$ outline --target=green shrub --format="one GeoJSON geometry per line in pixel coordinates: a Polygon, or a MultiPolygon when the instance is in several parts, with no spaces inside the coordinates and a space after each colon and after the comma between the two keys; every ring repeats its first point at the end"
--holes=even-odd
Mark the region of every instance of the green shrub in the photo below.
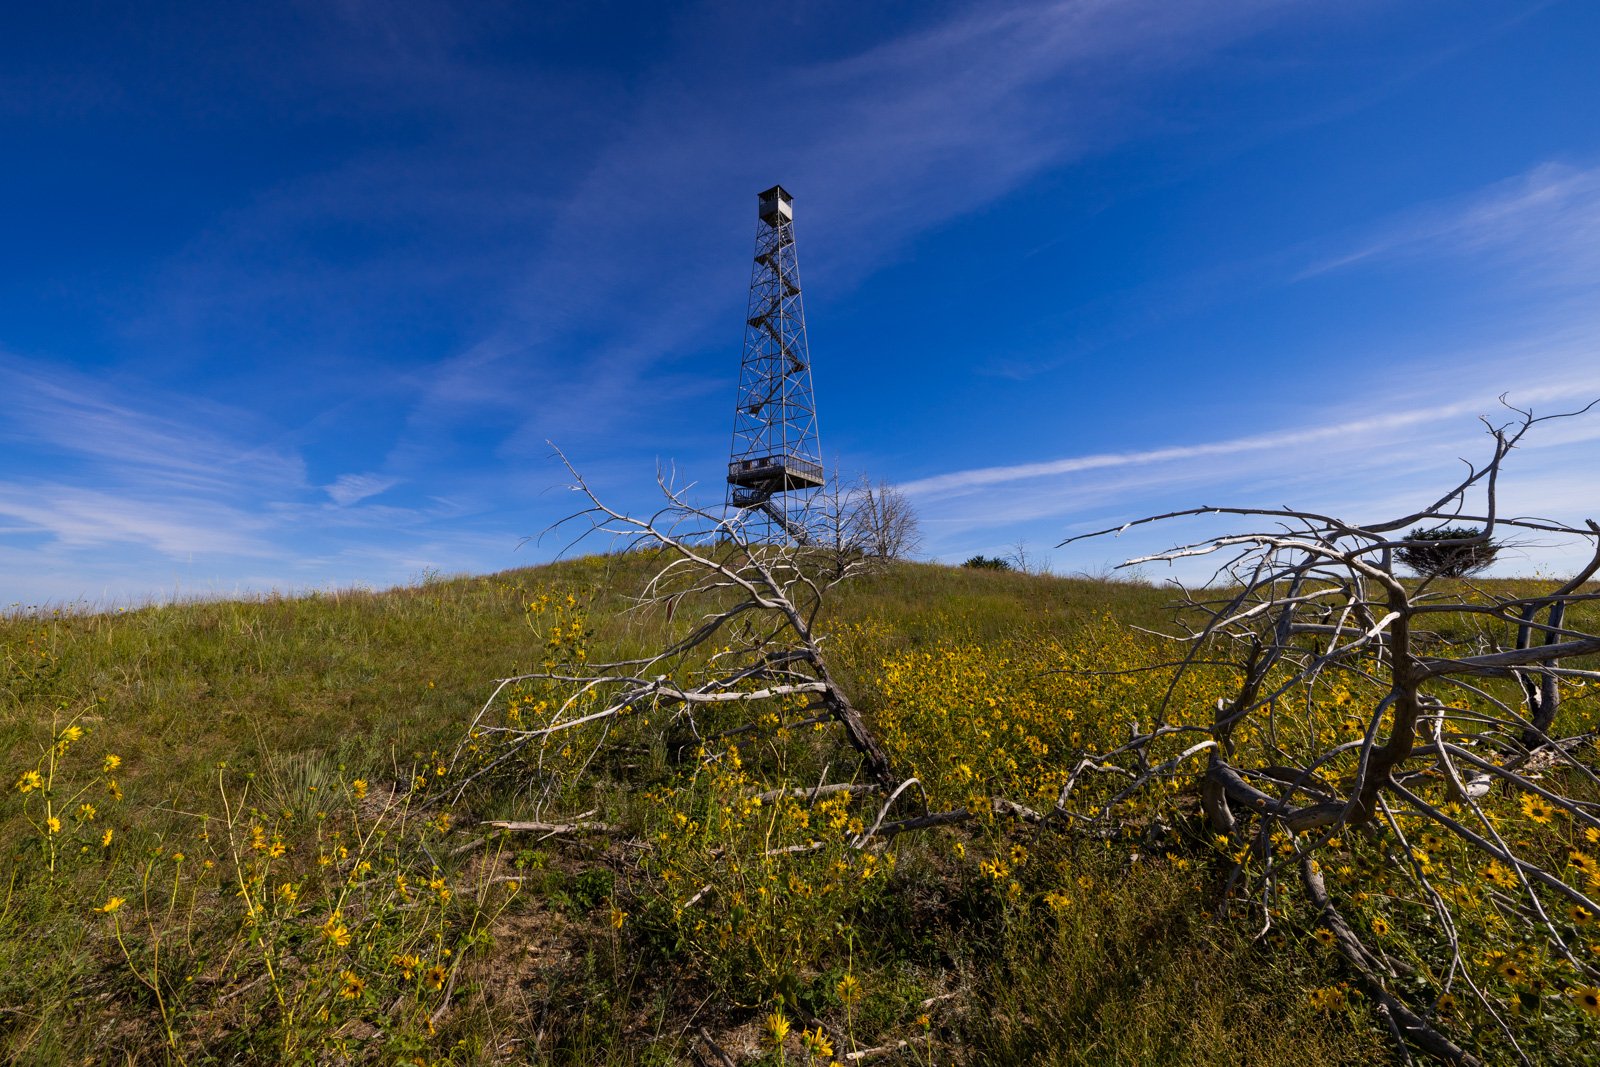
{"type": "Polygon", "coordinates": [[[1399,561],[1421,576],[1459,578],[1486,569],[1498,556],[1498,546],[1493,540],[1485,538],[1480,528],[1462,527],[1415,528],[1408,533],[1406,543],[1395,552],[1399,561]]]}

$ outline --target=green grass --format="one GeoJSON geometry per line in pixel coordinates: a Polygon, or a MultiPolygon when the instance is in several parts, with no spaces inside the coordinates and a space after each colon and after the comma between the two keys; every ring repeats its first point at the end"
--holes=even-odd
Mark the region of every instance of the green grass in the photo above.
{"type": "MultiPolygon", "coordinates": [[[[697,1063],[696,1028],[733,1047],[755,1047],[764,998],[781,994],[864,1044],[923,1033],[921,1001],[956,991],[926,1013],[938,1063],[1384,1063],[1388,1043],[1364,1009],[1313,1012],[1305,990],[1342,979],[1324,954],[1277,951],[1215,915],[1205,867],[1127,860],[1127,849],[1061,845],[1042,870],[1071,873],[1074,907],[1066,918],[1007,904],[950,853],[961,832],[906,836],[890,880],[840,913],[838,945],[787,978],[793,989],[734,989],[692,958],[669,919],[651,913],[653,867],[622,839],[585,837],[473,847],[477,819],[531,814],[530,795],[508,784],[470,796],[448,831],[421,829],[441,805],[386,823],[348,795],[353,779],[400,794],[454,749],[496,679],[541,662],[544,639],[523,608],[540,593],[585,603],[592,647],[622,656],[655,646],[662,620],[629,609],[654,560],[641,554],[587,558],[481,578],[431,580],[414,588],[0,618],[1,843],[10,875],[0,875],[0,1053],[13,1062],[275,1062],[291,1044],[306,1061],[697,1063]],[[385,1026],[393,996],[430,1016],[443,991],[418,992],[382,972],[387,958],[426,934],[414,904],[363,888],[356,961],[320,949],[311,912],[279,932],[306,1004],[336,1008],[326,1021],[289,1012],[251,968],[255,943],[227,881],[225,797],[247,798],[232,836],[247,843],[251,819],[282,834],[289,854],[261,885],[293,877],[335,895],[342,881],[317,882],[316,858],[338,813],[388,835],[366,846],[379,872],[447,877],[456,894],[430,918],[469,963],[434,1025],[385,1026]],[[87,728],[71,783],[88,783],[105,752],[120,755],[121,806],[108,802],[83,841],[114,823],[118,845],[41,867],[41,833],[12,785],[68,720],[87,728]],[[115,894],[128,896],[129,948],[118,947],[109,917],[91,910],[115,894]],[[346,1001],[314,983],[371,967],[368,993],[346,1001]],[[864,976],[867,998],[851,1007],[832,990],[846,971],[864,976]],[[198,857],[215,855],[218,874],[187,881],[198,857]],[[141,889],[150,870],[182,890],[141,889]],[[524,887],[509,903],[501,890],[511,876],[524,887]],[[181,871],[168,861],[179,848],[190,852],[181,871]]],[[[825,619],[843,679],[873,715],[876,666],[893,653],[958,644],[1015,647],[1167,622],[1173,593],[1148,585],[901,564],[838,590],[825,619]]],[[[643,834],[665,808],[644,796],[682,773],[662,746],[622,734],[590,785],[561,795],[643,834]]],[[[916,1042],[899,1062],[929,1062],[916,1042]]]]}

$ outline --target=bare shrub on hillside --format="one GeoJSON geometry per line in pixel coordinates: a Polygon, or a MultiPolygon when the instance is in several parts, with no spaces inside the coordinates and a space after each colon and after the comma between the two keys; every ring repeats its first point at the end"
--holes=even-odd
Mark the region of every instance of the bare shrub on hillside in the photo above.
{"type": "Polygon", "coordinates": [[[870,559],[882,562],[912,558],[921,547],[920,521],[909,499],[897,488],[885,482],[875,482],[864,473],[848,484],[835,473],[817,495],[811,508],[811,545],[828,549],[832,556],[832,569],[837,571],[843,562],[870,559]]]}
{"type": "MultiPolygon", "coordinates": [[[[556,528],[575,530],[574,543],[599,535],[623,551],[660,553],[661,564],[635,599],[634,610],[664,618],[673,634],[661,647],[639,658],[593,663],[582,657],[498,680],[451,761],[463,772],[457,798],[476,782],[532,763],[543,808],[560,784],[582,777],[622,718],[641,717],[678,752],[691,751],[706,765],[737,756],[738,744],[765,737],[787,738],[802,728],[834,728],[856,763],[824,762],[816,785],[800,791],[809,798],[880,796],[862,825],[850,831],[851,849],[862,849],[905,831],[963,822],[981,814],[970,807],[935,812],[919,779],[898,775],[884,747],[829,669],[816,620],[829,590],[881,563],[881,558],[814,536],[804,543],[772,544],[747,537],[744,512],[702,509],[658,473],[663,506],[645,518],[628,515],[603,502],[569,463],[571,487],[587,505],[556,528]],[[493,713],[507,696],[528,685],[543,687],[552,699],[522,702],[534,709],[534,717],[498,722],[493,713]],[[564,769],[547,772],[555,752],[564,754],[564,769]]],[[[880,485],[873,489],[877,519],[894,527],[884,551],[909,551],[915,522],[902,496],[880,485]]],[[[1005,797],[985,799],[982,814],[1036,822],[1043,817],[1005,797]]],[[[863,528],[847,518],[860,512],[847,506],[840,530],[863,528]]]]}
{"type": "Polygon", "coordinates": [[[1498,547],[1483,530],[1473,527],[1445,527],[1430,529],[1419,527],[1406,534],[1407,543],[1395,552],[1396,558],[1419,576],[1432,577],[1461,578],[1487,569],[1498,558],[1498,547]]]}
{"type": "Polygon", "coordinates": [[[494,759],[471,774],[468,781],[487,775],[528,750],[539,751],[559,736],[578,731],[592,750],[604,743],[610,723],[629,715],[648,714],[702,746],[747,733],[770,707],[783,710],[785,727],[834,724],[860,759],[863,775],[878,786],[893,783],[888,758],[828,669],[815,623],[826,590],[860,572],[867,558],[817,539],[805,544],[766,544],[746,537],[742,511],[726,515],[697,507],[663,477],[657,476],[664,506],[645,518],[627,515],[603,503],[571,465],[572,487],[588,505],[561,525],[577,527],[577,540],[598,535],[615,541],[625,551],[661,551],[664,561],[636,599],[636,610],[660,612],[676,629],[673,641],[639,659],[577,664],[502,678],[472,727],[475,734],[509,736],[494,759]],[[562,694],[537,721],[516,725],[492,725],[486,717],[505,689],[524,683],[550,683],[562,694]]]}
{"type": "Polygon", "coordinates": [[[903,492],[894,486],[882,481],[875,483],[863,475],[847,497],[847,523],[854,541],[867,555],[887,560],[907,559],[921,548],[921,533],[919,520],[910,501],[903,492]]]}
{"type": "Polygon", "coordinates": [[[1018,572],[1033,575],[1046,575],[1050,573],[1051,562],[1049,555],[1041,556],[1030,548],[1024,539],[1019,538],[1012,547],[1006,558],[1018,572]]]}
{"type": "Polygon", "coordinates": [[[1600,568],[1600,526],[1499,514],[1497,482],[1504,462],[1526,433],[1552,418],[1514,410],[1516,418],[1490,429],[1490,458],[1427,507],[1388,522],[1356,524],[1328,515],[1291,509],[1201,508],[1151,517],[1130,525],[1201,514],[1228,514],[1271,525],[1182,546],[1128,564],[1222,556],[1225,560],[1204,589],[1186,591],[1169,701],[1138,718],[1125,745],[1081,760],[1061,792],[1055,815],[1085,829],[1139,825],[1128,813],[1139,797],[1196,786],[1201,817],[1232,866],[1229,889],[1255,906],[1263,935],[1282,925],[1298,900],[1363,984],[1397,1041],[1452,1063],[1479,1063],[1471,1021],[1502,1039],[1498,1049],[1531,1063],[1518,1039],[1555,1047],[1577,1039],[1560,1019],[1600,1014],[1600,964],[1586,934],[1600,910],[1600,783],[1592,687],[1600,636],[1573,616],[1600,598],[1590,581],[1600,568]],[[1459,521],[1476,523],[1482,544],[1504,534],[1559,535],[1588,541],[1592,554],[1569,580],[1539,588],[1477,585],[1428,575],[1402,582],[1387,564],[1432,546],[1432,530],[1459,521]],[[1178,678],[1214,669],[1224,688],[1208,715],[1173,705],[1178,678]],[[1567,1017],[1543,1005],[1550,996],[1571,997],[1567,1017]]]}

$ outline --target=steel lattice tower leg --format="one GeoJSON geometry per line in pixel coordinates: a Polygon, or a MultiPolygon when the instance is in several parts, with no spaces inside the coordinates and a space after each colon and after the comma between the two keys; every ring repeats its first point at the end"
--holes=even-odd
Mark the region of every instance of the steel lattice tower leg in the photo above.
{"type": "Polygon", "coordinates": [[[792,197],[779,185],[759,194],[758,225],[728,475],[728,506],[745,510],[744,527],[747,539],[778,544],[808,541],[809,505],[824,478],[793,228],[792,197]]]}

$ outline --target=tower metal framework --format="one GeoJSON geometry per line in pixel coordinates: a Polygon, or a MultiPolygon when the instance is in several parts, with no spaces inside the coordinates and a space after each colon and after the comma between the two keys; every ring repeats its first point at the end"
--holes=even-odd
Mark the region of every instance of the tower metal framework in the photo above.
{"type": "Polygon", "coordinates": [[[810,502],[825,480],[821,454],[794,236],[792,196],[779,185],[758,194],[758,224],[728,475],[727,505],[748,511],[743,527],[747,540],[777,543],[807,542],[810,502]]]}

